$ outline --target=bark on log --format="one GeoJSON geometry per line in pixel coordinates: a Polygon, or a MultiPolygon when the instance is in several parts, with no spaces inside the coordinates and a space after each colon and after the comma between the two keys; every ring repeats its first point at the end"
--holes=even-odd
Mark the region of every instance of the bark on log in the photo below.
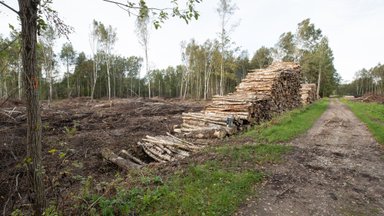
{"type": "Polygon", "coordinates": [[[125,170],[128,170],[134,168],[139,168],[142,166],[131,161],[125,159],[117,155],[110,150],[111,149],[104,148],[103,150],[102,148],[101,154],[103,158],[111,162],[121,168],[125,170]]]}
{"type": "Polygon", "coordinates": [[[121,150],[120,153],[120,155],[124,155],[126,158],[127,159],[133,161],[133,162],[138,164],[141,165],[145,165],[146,163],[136,157],[135,157],[129,153],[125,150],[121,150]]]}

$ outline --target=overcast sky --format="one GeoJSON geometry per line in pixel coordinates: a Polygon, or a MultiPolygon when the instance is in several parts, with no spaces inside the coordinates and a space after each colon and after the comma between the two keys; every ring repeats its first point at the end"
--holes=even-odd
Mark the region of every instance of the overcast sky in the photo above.
{"type": "MultiPolygon", "coordinates": [[[[318,28],[329,38],[330,45],[334,52],[335,59],[334,63],[337,70],[344,80],[351,80],[358,69],[374,67],[379,62],[384,63],[384,0],[239,0],[235,1],[238,9],[232,18],[233,22],[239,22],[238,26],[231,35],[233,41],[244,50],[248,50],[251,59],[255,51],[262,46],[273,47],[282,33],[289,31],[295,31],[298,23],[307,18],[318,28]]],[[[134,17],[129,17],[125,11],[112,4],[97,0],[54,0],[54,7],[66,23],[74,27],[75,32],[69,37],[75,49],[90,54],[89,36],[91,21],[95,19],[107,25],[111,25],[117,29],[118,40],[115,47],[115,52],[124,56],[138,55],[143,57],[143,52],[138,42],[135,32],[134,17]]],[[[174,66],[181,63],[181,55],[180,42],[195,38],[199,43],[203,43],[206,39],[216,39],[220,29],[218,16],[216,10],[218,0],[205,0],[198,6],[201,16],[198,20],[186,25],[184,21],[175,19],[169,20],[158,30],[152,29],[150,35],[150,64],[152,68],[164,68],[170,65],[174,66]]],[[[8,36],[8,22],[17,25],[14,13],[0,6],[0,34],[8,36]]],[[[17,8],[17,0],[2,0],[8,4],[17,8]]],[[[57,45],[56,50],[59,52],[63,38],[57,45]]],[[[165,3],[170,0],[160,0],[165,3]]]]}

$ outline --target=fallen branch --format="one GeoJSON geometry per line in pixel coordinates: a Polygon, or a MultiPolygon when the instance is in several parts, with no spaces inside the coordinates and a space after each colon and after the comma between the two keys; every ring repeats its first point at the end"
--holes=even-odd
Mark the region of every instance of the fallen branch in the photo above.
{"type": "Polygon", "coordinates": [[[15,122],[17,122],[17,120],[10,115],[9,115],[4,112],[0,112],[0,114],[1,114],[11,119],[15,122]]]}

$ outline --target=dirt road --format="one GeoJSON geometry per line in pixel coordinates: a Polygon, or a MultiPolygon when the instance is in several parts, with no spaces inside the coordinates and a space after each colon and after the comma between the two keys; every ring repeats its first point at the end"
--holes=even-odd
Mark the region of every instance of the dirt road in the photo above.
{"type": "Polygon", "coordinates": [[[270,173],[270,178],[262,187],[259,193],[252,198],[240,208],[236,215],[301,215],[384,215],[384,154],[383,147],[376,143],[364,124],[360,122],[346,106],[335,99],[332,100],[328,109],[310,130],[304,135],[289,143],[294,149],[291,153],[285,156],[283,163],[268,168],[270,173]]]}

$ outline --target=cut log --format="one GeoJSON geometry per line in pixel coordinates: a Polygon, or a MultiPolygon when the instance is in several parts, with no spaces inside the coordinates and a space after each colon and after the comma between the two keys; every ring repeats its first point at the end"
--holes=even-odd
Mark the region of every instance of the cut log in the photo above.
{"type": "Polygon", "coordinates": [[[301,98],[301,102],[304,106],[305,105],[312,103],[317,100],[317,89],[316,84],[302,84],[301,87],[300,92],[301,98]]]}
{"type": "Polygon", "coordinates": [[[120,153],[120,155],[122,155],[126,157],[126,159],[133,161],[133,162],[138,164],[141,165],[145,165],[146,163],[136,157],[135,157],[129,153],[125,150],[121,150],[120,153]]]}
{"type": "Polygon", "coordinates": [[[101,152],[102,157],[112,163],[125,170],[128,170],[134,168],[140,168],[141,166],[141,165],[125,159],[117,155],[110,150],[111,149],[103,148],[101,152]]]}

